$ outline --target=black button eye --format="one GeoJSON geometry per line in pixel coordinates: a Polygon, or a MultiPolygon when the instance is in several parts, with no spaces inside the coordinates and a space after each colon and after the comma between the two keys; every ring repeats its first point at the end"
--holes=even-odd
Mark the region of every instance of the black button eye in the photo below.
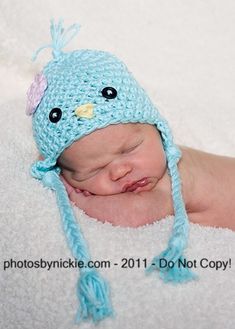
{"type": "Polygon", "coordinates": [[[102,96],[108,99],[112,99],[116,97],[117,96],[117,92],[116,89],[115,89],[112,87],[105,87],[102,91],[102,96]]]}
{"type": "Polygon", "coordinates": [[[50,111],[49,115],[49,119],[52,123],[56,123],[60,120],[62,116],[62,112],[60,108],[54,108],[50,111]]]}

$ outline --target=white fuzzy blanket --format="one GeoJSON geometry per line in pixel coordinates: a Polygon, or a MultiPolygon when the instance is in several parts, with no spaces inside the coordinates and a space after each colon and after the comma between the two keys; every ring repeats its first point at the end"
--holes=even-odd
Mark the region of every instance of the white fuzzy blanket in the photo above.
{"type": "MultiPolygon", "coordinates": [[[[30,118],[25,116],[25,93],[33,76],[51,58],[50,51],[45,50],[34,65],[29,60],[32,52],[42,45],[49,42],[49,18],[64,16],[66,26],[78,20],[82,26],[80,34],[66,49],[85,48],[102,49],[110,51],[122,58],[170,123],[177,143],[224,155],[235,156],[235,108],[234,104],[235,66],[234,26],[235,5],[232,0],[222,1],[167,1],[141,0],[137,1],[79,0],[10,1],[0,0],[0,153],[0,229],[1,233],[0,248],[0,329],[66,329],[75,328],[74,319],[77,310],[76,285],[79,272],[75,269],[41,269],[9,268],[4,271],[3,267],[6,261],[43,260],[51,261],[71,258],[60,223],[60,219],[53,192],[45,189],[29,175],[29,167],[38,154],[32,138],[30,118]]],[[[235,329],[235,233],[227,229],[204,228],[191,223],[189,245],[186,255],[189,260],[196,261],[197,266],[194,270],[200,277],[199,281],[176,286],[164,284],[156,274],[145,275],[143,266],[126,269],[121,268],[121,259],[126,258],[145,259],[149,261],[165,247],[171,230],[172,218],[166,218],[154,224],[136,229],[127,229],[104,224],[88,217],[79,208],[73,208],[87,240],[94,260],[108,260],[119,265],[99,270],[110,284],[115,316],[102,322],[99,328],[156,328],[171,329],[196,328],[235,329]],[[231,262],[226,269],[202,268],[200,262],[204,257],[210,261],[231,262]]],[[[93,328],[94,324],[87,322],[80,328],[93,328]]]]}

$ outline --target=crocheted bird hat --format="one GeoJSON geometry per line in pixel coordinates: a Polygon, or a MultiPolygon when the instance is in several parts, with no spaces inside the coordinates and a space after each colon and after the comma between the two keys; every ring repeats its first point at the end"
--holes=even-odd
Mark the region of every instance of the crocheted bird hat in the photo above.
{"type": "MultiPolygon", "coordinates": [[[[183,259],[183,252],[187,244],[189,224],[181,191],[180,179],[177,164],[181,156],[180,150],[174,143],[167,121],[162,117],[145,92],[127,69],[124,63],[108,52],[87,49],[64,53],[61,49],[76,35],[79,29],[79,24],[74,24],[64,31],[61,20],[57,25],[52,20],[51,25],[52,44],[39,48],[34,57],[45,47],[52,47],[53,58],[35,78],[28,92],[27,114],[32,116],[34,137],[39,151],[43,156],[45,160],[36,161],[31,168],[32,176],[42,181],[44,185],[55,191],[62,221],[63,228],[73,255],[76,259],[87,264],[91,258],[89,253],[88,247],[74,215],[66,190],[59,176],[60,169],[57,164],[57,160],[61,153],[70,145],[84,136],[112,124],[125,123],[145,123],[155,125],[156,129],[160,132],[167,161],[167,169],[171,178],[172,194],[174,209],[174,223],[172,233],[166,249],[158,256],[154,258],[147,272],[158,270],[163,281],[184,282],[196,277],[187,267],[179,266],[178,261],[183,259]],[[160,267],[160,261],[162,257],[175,266],[160,267]]],[[[77,322],[90,317],[96,322],[112,314],[108,285],[95,269],[87,267],[81,268],[77,289],[80,306],[77,316],[77,322]]]]}

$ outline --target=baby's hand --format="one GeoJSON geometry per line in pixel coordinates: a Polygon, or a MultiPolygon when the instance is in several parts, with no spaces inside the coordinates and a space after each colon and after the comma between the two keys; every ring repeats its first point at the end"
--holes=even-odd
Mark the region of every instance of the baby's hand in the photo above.
{"type": "Polygon", "coordinates": [[[167,215],[172,214],[172,208],[170,194],[168,190],[160,188],[158,191],[146,191],[138,193],[128,192],[112,195],[103,196],[101,195],[94,195],[88,192],[77,190],[73,187],[61,176],[61,179],[65,186],[71,201],[88,215],[103,222],[107,221],[115,225],[130,227],[137,227],[142,225],[149,224],[158,219],[164,218],[167,215]]]}
{"type": "MultiPolygon", "coordinates": [[[[97,206],[97,201],[100,206],[100,198],[104,198],[103,197],[97,196],[85,190],[80,190],[79,188],[75,188],[68,183],[62,175],[60,175],[60,178],[64,185],[68,194],[68,196],[71,202],[83,210],[90,216],[96,217],[97,213],[96,214],[97,206]]],[[[102,209],[103,211],[103,206],[102,209]]]]}
{"type": "MultiPolygon", "coordinates": [[[[76,194],[81,193],[85,196],[89,196],[92,195],[89,191],[83,190],[83,191],[78,188],[75,188],[70,185],[64,178],[61,174],[60,177],[60,178],[64,185],[68,194],[68,195],[71,200],[71,196],[74,200],[74,196],[75,198],[76,194]]],[[[73,201],[72,199],[71,201],[73,201]]]]}
{"type": "MultiPolygon", "coordinates": [[[[82,191],[78,188],[75,188],[70,185],[64,178],[61,174],[60,177],[60,178],[64,185],[68,194],[68,195],[70,199],[70,195],[74,193],[79,193],[84,192],[82,193],[86,196],[88,196],[92,194],[88,191],[82,191]]],[[[39,161],[43,161],[44,159],[42,155],[39,155],[38,158],[39,161]]]]}

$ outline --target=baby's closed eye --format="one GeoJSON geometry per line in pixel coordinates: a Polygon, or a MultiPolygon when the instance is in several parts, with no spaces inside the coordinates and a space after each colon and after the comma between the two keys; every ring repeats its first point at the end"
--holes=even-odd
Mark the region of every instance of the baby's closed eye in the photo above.
{"type": "Polygon", "coordinates": [[[94,176],[106,167],[106,165],[104,166],[93,169],[87,173],[83,174],[82,173],[78,173],[78,172],[73,175],[73,178],[80,182],[82,182],[93,177],[94,176]]]}

